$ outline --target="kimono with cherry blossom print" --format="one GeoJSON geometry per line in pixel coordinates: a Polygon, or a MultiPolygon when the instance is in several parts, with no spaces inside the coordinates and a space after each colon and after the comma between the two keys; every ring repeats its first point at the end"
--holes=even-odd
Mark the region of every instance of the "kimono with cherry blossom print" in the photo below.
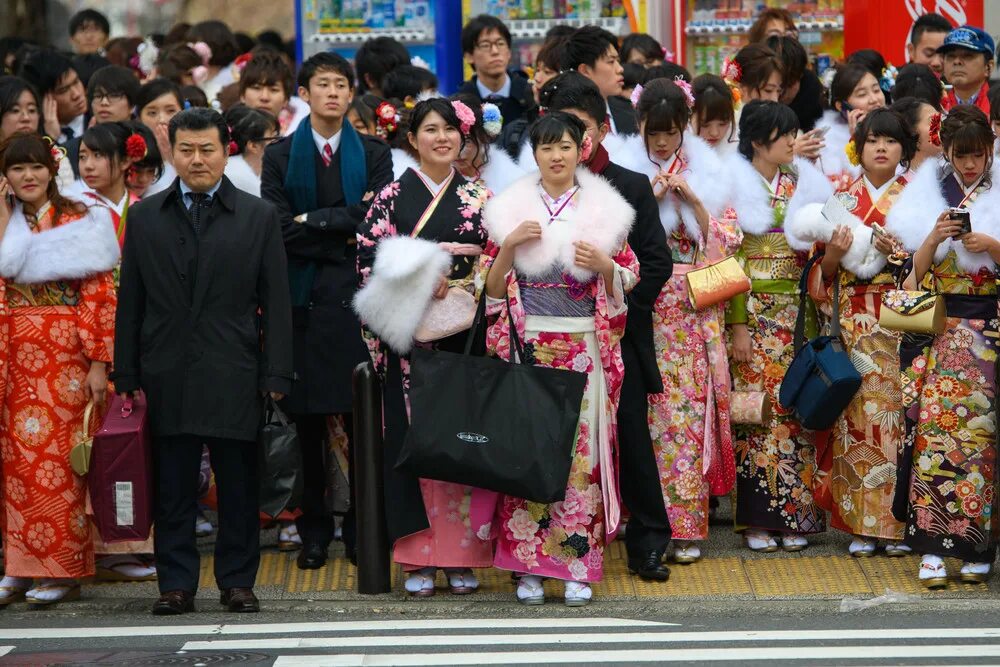
{"type": "MultiPolygon", "coordinates": [[[[474,291],[473,273],[487,236],[482,226],[482,207],[490,194],[481,184],[468,182],[453,170],[436,194],[428,184],[427,178],[411,168],[379,192],[358,232],[358,269],[363,289],[375,283],[381,266],[413,260],[413,253],[429,252],[427,286],[434,287],[441,275],[447,274],[450,286],[474,291]]],[[[410,570],[428,566],[462,568],[492,565],[492,545],[476,538],[470,524],[471,487],[435,480],[419,479],[419,497],[412,504],[406,490],[416,491],[412,479],[400,479],[402,473],[386,472],[387,506],[393,508],[387,518],[394,545],[394,560],[410,570]],[[424,514],[406,521],[407,513],[424,514]]],[[[407,348],[393,343],[403,337],[412,346],[412,336],[430,297],[421,291],[421,281],[415,278],[384,297],[397,300],[382,318],[359,311],[364,326],[363,335],[385,391],[386,456],[390,469],[395,462],[401,442],[393,434],[404,433],[409,414],[410,361],[407,348]]],[[[465,333],[421,346],[456,351],[465,340],[465,333]]]]}
{"type": "Polygon", "coordinates": [[[574,455],[564,500],[548,504],[485,492],[473,498],[473,524],[481,537],[496,535],[495,567],[542,576],[587,582],[602,580],[605,545],[617,531],[620,519],[615,420],[624,370],[619,343],[624,332],[626,311],[624,296],[637,283],[638,261],[626,241],[635,213],[615,189],[600,177],[578,169],[578,188],[554,199],[545,194],[536,175],[525,176],[488,204],[485,217],[491,240],[480,260],[479,281],[484,282],[505,237],[525,219],[543,222],[543,240],[517,248],[513,267],[505,277],[506,300],[488,300],[487,352],[508,360],[511,356],[509,334],[511,322],[524,343],[527,359],[536,365],[588,373],[574,455]],[[614,285],[608,287],[604,278],[573,265],[574,241],[584,240],[604,250],[614,261],[614,285]]]}

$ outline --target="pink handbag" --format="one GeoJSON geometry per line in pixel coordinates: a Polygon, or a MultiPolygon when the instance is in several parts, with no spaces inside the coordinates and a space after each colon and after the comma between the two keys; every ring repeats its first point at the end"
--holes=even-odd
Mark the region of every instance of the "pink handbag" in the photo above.
{"type": "Polygon", "coordinates": [[[100,430],[94,436],[90,469],[87,477],[95,523],[103,542],[142,541],[148,539],[153,521],[153,506],[154,488],[152,448],[145,395],[140,394],[138,399],[124,399],[114,394],[100,430]]]}

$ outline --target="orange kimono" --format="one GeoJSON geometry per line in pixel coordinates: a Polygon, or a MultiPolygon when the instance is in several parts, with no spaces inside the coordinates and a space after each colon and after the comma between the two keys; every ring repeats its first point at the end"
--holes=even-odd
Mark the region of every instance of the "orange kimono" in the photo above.
{"type": "Polygon", "coordinates": [[[91,525],[85,510],[86,489],[84,480],[72,473],[68,454],[78,438],[87,399],[83,388],[92,361],[112,361],[116,296],[112,275],[119,253],[114,227],[105,208],[94,207],[83,213],[66,212],[57,218],[52,207],[44,207],[36,220],[26,217],[18,204],[0,245],[0,388],[3,409],[0,415],[0,454],[2,458],[3,535],[6,574],[19,577],[81,578],[95,573],[91,525]]]}

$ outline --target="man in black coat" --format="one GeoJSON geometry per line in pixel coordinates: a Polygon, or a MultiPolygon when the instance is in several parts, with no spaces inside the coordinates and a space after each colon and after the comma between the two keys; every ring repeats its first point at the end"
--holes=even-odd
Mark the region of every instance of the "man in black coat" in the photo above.
{"type": "Polygon", "coordinates": [[[221,115],[211,109],[195,108],[178,113],[170,122],[169,135],[178,178],[170,188],[132,207],[123,253],[116,325],[114,385],[122,396],[145,391],[154,449],[156,496],[154,540],[160,598],[153,607],[153,614],[177,614],[192,611],[199,578],[199,557],[195,534],[202,446],[207,443],[218,489],[220,523],[215,550],[215,577],[229,611],[254,612],[260,609],[252,590],[259,563],[257,439],[265,393],[278,400],[292,388],[291,325],[286,263],[277,211],[272,205],[240,191],[223,175],[230,133],[221,115]]]}
{"type": "Polygon", "coordinates": [[[648,425],[648,394],[664,392],[656,360],[653,337],[652,310],[663,286],[672,274],[672,262],[659,216],[659,209],[650,183],[644,176],[613,163],[601,143],[608,132],[608,121],[604,101],[597,86],[577,72],[565,72],[545,84],[541,94],[542,105],[550,110],[570,113],[582,119],[595,146],[587,165],[592,172],[606,178],[636,210],[636,220],[627,240],[640,263],[640,281],[628,296],[628,308],[625,332],[621,345],[625,370],[618,414],[620,486],[623,500],[630,513],[625,539],[630,570],[647,580],[664,581],[669,577],[669,569],[661,562],[671,537],[671,533],[648,425]]]}
{"type": "Polygon", "coordinates": [[[461,35],[461,43],[464,57],[475,73],[471,80],[463,84],[456,92],[474,96],[482,102],[492,102],[498,106],[505,126],[523,117],[527,112],[536,106],[531,85],[524,73],[508,71],[511,59],[511,35],[506,25],[498,18],[484,14],[473,18],[464,26],[461,35]]]}
{"type": "MultiPolygon", "coordinates": [[[[297,526],[303,545],[296,564],[304,570],[323,567],[335,527],[327,506],[326,450],[328,446],[327,417],[340,414],[350,438],[352,423],[352,372],[357,365],[370,359],[351,303],[357,288],[356,259],[356,227],[363,221],[373,196],[392,180],[392,160],[388,146],[376,138],[358,134],[345,119],[353,90],[354,73],[348,61],[334,53],[320,53],[305,61],[299,73],[299,96],[310,104],[311,112],[294,134],[268,147],[263,160],[261,195],[278,209],[289,267],[293,320],[295,387],[285,406],[297,425],[303,454],[304,490],[297,526]]],[[[353,554],[353,517],[347,514],[343,533],[349,556],[353,554]]]]}
{"type": "Polygon", "coordinates": [[[617,40],[613,34],[597,26],[586,26],[577,30],[568,37],[562,52],[562,72],[575,71],[590,79],[597,87],[603,100],[610,133],[620,135],[638,134],[638,128],[634,110],[629,100],[623,97],[624,71],[620,61],[617,45],[617,40]]]}

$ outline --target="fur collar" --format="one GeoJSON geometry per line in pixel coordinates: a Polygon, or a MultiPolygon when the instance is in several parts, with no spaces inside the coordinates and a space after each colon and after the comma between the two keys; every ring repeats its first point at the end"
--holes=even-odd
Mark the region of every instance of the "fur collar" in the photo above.
{"type": "Polygon", "coordinates": [[[817,127],[829,126],[831,128],[825,136],[825,145],[820,154],[819,163],[824,174],[830,177],[838,177],[845,172],[850,174],[852,180],[858,177],[861,173],[860,166],[851,165],[845,151],[846,146],[851,137],[848,124],[843,120],[839,113],[833,110],[827,110],[816,124],[817,127]]]}
{"type": "Polygon", "coordinates": [[[355,294],[353,305],[358,317],[387,345],[398,354],[406,354],[412,349],[415,334],[433,297],[433,293],[441,277],[447,275],[452,257],[435,242],[407,236],[395,236],[381,241],[378,245],[372,272],[365,286],[355,294]]]}
{"type": "Polygon", "coordinates": [[[121,258],[114,226],[109,210],[101,205],[90,206],[80,218],[60,225],[50,230],[32,233],[24,214],[22,204],[17,202],[0,245],[0,276],[21,283],[31,284],[59,280],[75,280],[112,270],[121,258]]]}
{"type": "Polygon", "coordinates": [[[531,276],[540,275],[557,263],[578,280],[585,281],[593,277],[593,273],[576,267],[573,260],[575,252],[573,242],[582,240],[593,244],[612,257],[621,250],[634,221],[635,212],[621,194],[603,178],[592,174],[585,167],[576,170],[576,178],[580,188],[576,209],[566,208],[558,219],[547,225],[549,214],[538,190],[538,174],[527,174],[488,202],[484,210],[484,224],[492,240],[499,245],[518,226],[525,220],[536,220],[543,223],[543,233],[541,241],[519,247],[515,255],[514,265],[520,275],[531,276]]]}
{"type": "MultiPolygon", "coordinates": [[[[933,228],[939,215],[948,208],[941,185],[947,171],[938,161],[932,160],[922,165],[899,197],[887,216],[886,229],[899,239],[907,251],[914,252],[921,246],[933,228]]],[[[985,233],[996,238],[1000,238],[1000,189],[994,187],[979,196],[969,208],[973,231],[985,233]]],[[[934,256],[935,263],[943,261],[950,250],[955,250],[959,267],[966,271],[977,272],[982,268],[993,268],[995,263],[988,253],[969,253],[960,241],[947,239],[937,247],[934,256]]]]}
{"type": "MultiPolygon", "coordinates": [[[[721,217],[730,198],[730,183],[719,175],[723,172],[723,163],[709,145],[688,131],[684,137],[680,157],[686,164],[684,175],[710,215],[717,218],[721,217]]],[[[679,222],[683,222],[686,234],[693,239],[701,239],[701,231],[690,205],[679,202],[674,197],[665,197],[659,202],[660,220],[668,236],[675,231],[679,222]]],[[[623,146],[619,151],[620,165],[644,175],[650,180],[658,174],[659,167],[649,159],[644,140],[638,135],[631,135],[623,140],[623,146]]]]}
{"type": "Polygon", "coordinates": [[[230,180],[236,188],[256,197],[260,197],[260,191],[261,177],[256,174],[242,155],[237,155],[229,158],[225,168],[225,174],[230,180]]]}
{"type": "MultiPolygon", "coordinates": [[[[735,210],[739,226],[746,234],[761,235],[774,227],[774,210],[770,205],[770,196],[761,176],[753,165],[737,152],[727,160],[725,172],[732,181],[730,191],[730,206],[735,210]]],[[[793,249],[806,251],[809,246],[803,247],[803,241],[794,237],[788,233],[787,222],[790,216],[806,204],[825,202],[833,193],[832,183],[808,161],[797,159],[794,164],[796,186],[791,198],[786,204],[786,238],[793,249]]]]}
{"type": "Polygon", "coordinates": [[[516,161],[497,145],[490,148],[489,160],[481,174],[481,180],[492,193],[500,193],[525,174],[527,170],[522,168],[516,161]]]}
{"type": "Polygon", "coordinates": [[[419,164],[407,152],[402,149],[396,148],[392,148],[390,152],[393,166],[393,179],[398,180],[405,173],[407,169],[412,168],[417,171],[419,164]]]}

